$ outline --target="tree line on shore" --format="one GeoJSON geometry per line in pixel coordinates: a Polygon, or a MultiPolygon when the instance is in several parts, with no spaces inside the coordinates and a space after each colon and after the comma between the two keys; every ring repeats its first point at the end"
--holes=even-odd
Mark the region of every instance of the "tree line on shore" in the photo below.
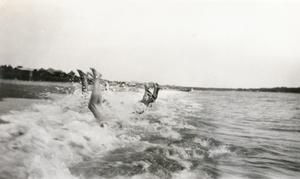
{"type": "MultiPolygon", "coordinates": [[[[46,69],[40,68],[42,69],[35,69],[25,68],[22,66],[13,67],[10,65],[3,65],[1,66],[0,67],[0,79],[16,80],[31,81],[37,81],[58,82],[81,82],[81,77],[77,76],[75,72],[71,71],[68,73],[66,73],[60,70],[56,70],[51,68],[46,69]]],[[[107,83],[111,86],[126,87],[142,87],[144,83],[134,82],[112,81],[107,80],[103,79],[102,83],[107,83]]],[[[92,80],[88,79],[88,84],[93,84],[92,80]]]]}
{"type": "Polygon", "coordinates": [[[42,69],[35,69],[25,68],[21,66],[13,67],[9,65],[4,65],[0,66],[0,79],[12,79],[30,81],[41,81],[62,82],[80,82],[80,77],[79,77],[72,71],[71,70],[68,74],[60,70],[55,70],[51,68],[46,69],[40,68],[42,69]]]}
{"type": "MultiPolygon", "coordinates": [[[[46,69],[40,68],[42,69],[34,69],[24,68],[21,66],[13,67],[9,65],[2,65],[0,68],[0,79],[13,79],[31,81],[39,81],[62,82],[81,82],[80,77],[75,74],[75,72],[71,71],[68,74],[60,70],[55,70],[51,68],[46,69]]],[[[190,87],[186,87],[171,85],[160,85],[164,88],[189,92],[195,90],[208,91],[206,90],[215,91],[241,91],[264,92],[272,92],[295,93],[300,93],[300,87],[296,88],[283,87],[265,88],[247,88],[249,89],[243,88],[212,88],[190,87]]],[[[113,86],[122,86],[133,87],[142,86],[142,83],[134,82],[126,82],[114,81],[104,80],[113,86]]]]}

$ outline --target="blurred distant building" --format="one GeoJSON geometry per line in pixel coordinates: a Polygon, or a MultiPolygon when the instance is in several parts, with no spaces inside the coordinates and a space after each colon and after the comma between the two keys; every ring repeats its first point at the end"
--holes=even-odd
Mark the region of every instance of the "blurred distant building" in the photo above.
{"type": "Polygon", "coordinates": [[[15,72],[17,75],[17,79],[21,80],[32,81],[33,79],[33,73],[34,69],[29,68],[25,68],[22,66],[18,66],[15,68],[15,72]]]}
{"type": "Polygon", "coordinates": [[[64,82],[79,82],[80,78],[72,71],[68,73],[68,74],[60,70],[55,70],[51,68],[50,68],[46,70],[42,68],[38,70],[36,69],[29,68],[25,68],[22,66],[18,66],[14,68],[9,65],[4,65],[0,66],[0,79],[11,79],[29,81],[43,81],[64,82]]]}

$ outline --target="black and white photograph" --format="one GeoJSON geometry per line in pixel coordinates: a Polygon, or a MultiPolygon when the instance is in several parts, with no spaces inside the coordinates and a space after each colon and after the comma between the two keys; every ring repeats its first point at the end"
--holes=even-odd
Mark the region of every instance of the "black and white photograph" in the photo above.
{"type": "Polygon", "coordinates": [[[0,179],[296,179],[300,178],[300,0],[0,0],[0,179]]]}

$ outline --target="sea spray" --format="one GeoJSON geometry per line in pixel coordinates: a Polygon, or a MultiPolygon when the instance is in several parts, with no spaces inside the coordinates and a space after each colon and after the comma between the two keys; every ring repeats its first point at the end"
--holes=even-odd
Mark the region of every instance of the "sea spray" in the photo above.
{"type": "Polygon", "coordinates": [[[104,102],[103,107],[105,127],[101,127],[87,107],[90,93],[84,94],[77,88],[73,93],[64,95],[48,94],[49,98],[41,103],[34,104],[24,110],[11,112],[0,116],[2,120],[10,122],[0,125],[0,174],[2,178],[166,178],[275,178],[279,176],[283,178],[295,178],[298,174],[297,170],[299,142],[297,137],[292,138],[293,130],[287,130],[298,125],[299,110],[295,110],[298,105],[297,101],[291,102],[293,98],[287,95],[278,95],[279,100],[274,104],[279,107],[286,106],[286,111],[291,110],[286,116],[283,112],[277,114],[278,109],[270,104],[270,100],[277,100],[274,95],[264,96],[254,93],[195,92],[191,93],[165,90],[160,91],[158,100],[147,108],[139,101],[143,95],[143,89],[117,89],[113,91],[103,91],[104,102]],[[285,120],[284,131],[279,130],[279,119],[285,120]],[[243,102],[249,111],[252,107],[255,111],[245,113],[245,108],[239,108],[243,102]],[[289,102],[284,105],[278,105],[281,101],[283,104],[286,98],[289,102]],[[270,127],[263,128],[263,123],[268,123],[270,127]],[[269,105],[268,110],[262,109],[265,104],[269,105]],[[262,162],[266,168],[259,167],[262,162]],[[267,115],[271,120],[265,121],[267,115]],[[290,140],[283,140],[284,136],[290,140]],[[257,130],[260,135],[254,134],[257,130]],[[282,145],[277,147],[279,141],[282,145]],[[264,112],[264,116],[258,115],[264,112]]]}
{"type": "MultiPolygon", "coordinates": [[[[109,103],[104,106],[107,126],[102,128],[86,107],[89,94],[88,95],[82,94],[79,90],[75,90],[74,93],[62,96],[48,94],[50,98],[45,103],[39,104],[35,104],[26,110],[12,113],[1,116],[2,119],[11,123],[5,125],[1,125],[1,153],[6,155],[1,156],[2,165],[7,167],[1,167],[1,173],[4,178],[21,178],[25,177],[34,178],[49,178],[54,177],[73,178],[72,172],[76,174],[72,169],[84,162],[99,162],[111,155],[110,151],[125,149],[118,157],[125,157],[129,150],[134,157],[136,153],[143,153],[146,148],[152,145],[145,140],[150,135],[176,139],[180,139],[180,134],[171,128],[177,123],[166,118],[169,114],[162,110],[157,113],[155,112],[160,106],[153,105],[150,109],[138,102],[141,96],[142,92],[113,92],[109,91],[105,92],[103,96],[109,103]],[[138,146],[134,149],[128,149],[128,146],[138,146]],[[158,122],[162,116],[165,116],[162,122],[158,122]],[[94,161],[95,158],[99,160],[94,161]]],[[[141,166],[140,172],[129,172],[125,175],[132,175],[149,171],[147,165],[152,166],[151,171],[161,173],[160,169],[156,169],[160,164],[153,168],[153,163],[147,164],[147,161],[142,158],[137,161],[132,160],[134,166],[141,166]]],[[[120,173],[116,171],[111,175],[118,176],[120,173]]],[[[80,175],[88,176],[84,170],[80,175]]],[[[169,171],[163,171],[162,173],[169,175],[169,171]]],[[[95,172],[92,176],[97,176],[98,172],[95,172]]],[[[109,157],[108,161],[111,162],[109,157]]]]}

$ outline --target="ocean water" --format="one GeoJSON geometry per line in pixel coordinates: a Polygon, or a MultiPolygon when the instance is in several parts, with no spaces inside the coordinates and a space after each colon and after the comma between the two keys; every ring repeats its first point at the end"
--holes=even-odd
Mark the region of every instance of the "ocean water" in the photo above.
{"type": "Polygon", "coordinates": [[[135,179],[172,178],[176,179],[195,178],[211,179],[218,178],[261,178],[265,179],[282,178],[295,179],[300,177],[300,94],[240,92],[221,92],[203,91],[185,92],[164,90],[160,91],[157,101],[151,107],[146,108],[138,101],[142,98],[143,90],[104,91],[103,96],[110,104],[104,105],[105,127],[101,127],[87,107],[89,95],[83,95],[78,87],[73,93],[56,96],[43,101],[34,103],[21,110],[14,110],[0,115],[1,119],[10,122],[6,124],[0,124],[0,178],[64,178],[68,179],[97,178],[108,178],[135,179]]]}

